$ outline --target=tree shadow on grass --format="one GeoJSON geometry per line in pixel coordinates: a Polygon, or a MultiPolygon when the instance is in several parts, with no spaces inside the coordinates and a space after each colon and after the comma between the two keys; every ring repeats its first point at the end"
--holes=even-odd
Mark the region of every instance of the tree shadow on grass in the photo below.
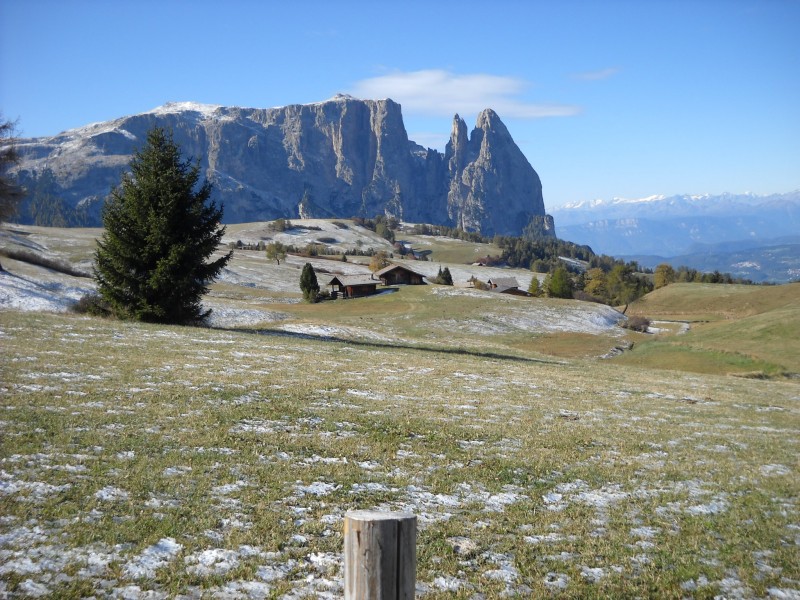
{"type": "Polygon", "coordinates": [[[531,363],[548,364],[567,364],[562,361],[528,357],[492,352],[487,352],[462,348],[432,346],[356,340],[334,336],[327,336],[304,333],[298,333],[272,329],[234,328],[219,327],[214,329],[225,331],[265,336],[300,339],[380,349],[397,349],[440,354],[450,354],[497,360],[531,363]]]}

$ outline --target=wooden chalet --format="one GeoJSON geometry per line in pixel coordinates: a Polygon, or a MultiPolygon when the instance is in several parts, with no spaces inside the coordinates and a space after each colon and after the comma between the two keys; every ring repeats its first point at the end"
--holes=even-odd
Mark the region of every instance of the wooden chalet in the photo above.
{"type": "Polygon", "coordinates": [[[345,275],[335,275],[327,285],[331,287],[334,295],[340,295],[344,298],[349,298],[362,297],[372,295],[377,292],[377,286],[381,281],[370,276],[364,275],[347,276],[345,275]]]}
{"type": "Polygon", "coordinates": [[[423,275],[403,265],[397,264],[392,264],[375,273],[375,276],[381,280],[384,285],[422,285],[426,284],[423,275]]]}
{"type": "Polygon", "coordinates": [[[519,295],[527,295],[525,291],[519,290],[519,285],[515,277],[499,277],[497,278],[491,279],[487,282],[490,290],[499,293],[503,293],[519,295]]]}

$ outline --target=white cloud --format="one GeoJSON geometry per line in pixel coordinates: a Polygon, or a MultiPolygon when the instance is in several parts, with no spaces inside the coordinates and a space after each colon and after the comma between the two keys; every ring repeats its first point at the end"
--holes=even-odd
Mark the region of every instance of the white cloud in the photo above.
{"type": "Polygon", "coordinates": [[[351,92],[354,96],[373,99],[390,98],[401,104],[404,112],[440,116],[451,116],[455,113],[466,115],[476,114],[485,108],[491,108],[503,118],[517,118],[528,119],[561,116],[572,116],[580,113],[580,107],[561,104],[538,104],[525,101],[521,96],[529,84],[522,79],[486,74],[473,74],[459,75],[443,70],[421,70],[410,72],[395,72],[357,82],[351,92]]]}
{"type": "Polygon", "coordinates": [[[615,67],[594,71],[579,73],[573,75],[573,78],[584,81],[595,81],[607,79],[618,73],[620,69],[615,67]]]}

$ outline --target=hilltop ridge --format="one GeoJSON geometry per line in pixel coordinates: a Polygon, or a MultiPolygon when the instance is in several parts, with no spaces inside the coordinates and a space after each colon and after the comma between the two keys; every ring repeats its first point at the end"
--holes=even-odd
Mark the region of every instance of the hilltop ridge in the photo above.
{"type": "Polygon", "coordinates": [[[282,218],[344,218],[382,214],[404,220],[454,226],[484,234],[554,236],[553,220],[545,212],[540,178],[519,149],[497,114],[489,108],[479,113],[476,126],[469,134],[464,120],[456,114],[451,139],[444,154],[409,141],[399,104],[390,99],[366,100],[340,95],[322,102],[261,109],[175,101],[142,113],[73,129],[54,136],[19,140],[20,165],[15,169],[20,183],[30,191],[20,213],[23,224],[99,226],[103,200],[117,183],[150,128],[161,127],[171,129],[185,156],[199,161],[205,177],[214,185],[214,198],[224,204],[226,223],[252,222],[282,218]],[[62,216],[63,223],[40,221],[39,216],[62,216]]]}

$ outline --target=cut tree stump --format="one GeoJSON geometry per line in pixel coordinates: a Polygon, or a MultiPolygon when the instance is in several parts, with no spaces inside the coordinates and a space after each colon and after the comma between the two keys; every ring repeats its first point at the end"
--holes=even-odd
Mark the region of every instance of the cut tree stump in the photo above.
{"type": "Polygon", "coordinates": [[[416,516],[408,513],[368,511],[353,511],[346,513],[344,521],[344,576],[345,600],[409,600],[415,598],[416,572],[416,516]]]}

